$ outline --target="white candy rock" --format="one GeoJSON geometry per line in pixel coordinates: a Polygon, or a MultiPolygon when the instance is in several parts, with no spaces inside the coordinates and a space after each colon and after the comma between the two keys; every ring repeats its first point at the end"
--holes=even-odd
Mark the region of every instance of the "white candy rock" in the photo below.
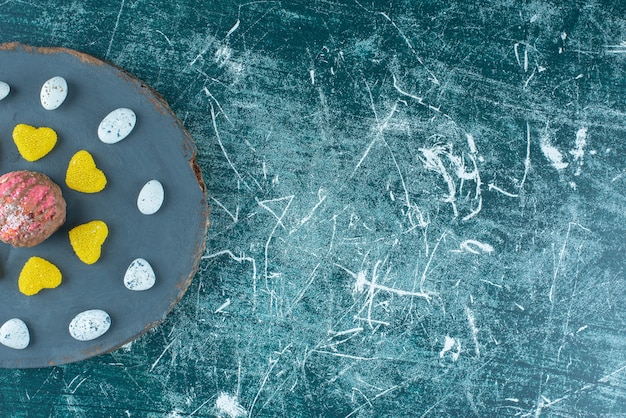
{"type": "Polygon", "coordinates": [[[25,349],[30,344],[30,334],[27,325],[20,318],[14,318],[5,322],[0,328],[0,343],[8,347],[15,349],[25,349]]]}
{"type": "Polygon", "coordinates": [[[67,81],[62,76],[56,76],[46,81],[42,86],[40,94],[41,105],[47,110],[54,110],[61,106],[67,97],[68,91],[67,81]]]}
{"type": "Polygon", "coordinates": [[[126,138],[131,133],[135,126],[136,122],[136,116],[133,110],[126,108],[118,108],[109,113],[100,123],[98,129],[98,136],[101,141],[108,144],[114,144],[126,138]]]}
{"type": "Polygon", "coordinates": [[[137,201],[137,207],[142,214],[149,215],[156,213],[160,208],[164,200],[164,189],[161,183],[157,180],[150,180],[144,185],[139,193],[137,201]]]}
{"type": "Polygon", "coordinates": [[[142,258],[136,258],[129,266],[124,276],[124,286],[130,290],[137,291],[142,291],[147,290],[153,287],[156,281],[156,277],[153,269],[149,262],[142,258]]]}
{"type": "Polygon", "coordinates": [[[0,81],[0,100],[5,99],[3,98],[7,97],[10,92],[10,86],[6,82],[0,81]]]}
{"type": "Polygon", "coordinates": [[[80,313],[73,318],[69,325],[69,334],[75,339],[81,341],[91,341],[101,336],[108,331],[111,324],[111,319],[108,313],[99,309],[92,309],[80,313]]]}

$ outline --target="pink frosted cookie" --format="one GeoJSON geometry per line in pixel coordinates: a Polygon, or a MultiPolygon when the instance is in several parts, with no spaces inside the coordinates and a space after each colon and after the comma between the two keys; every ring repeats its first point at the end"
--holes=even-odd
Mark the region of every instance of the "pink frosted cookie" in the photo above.
{"type": "Polygon", "coordinates": [[[48,176],[36,172],[23,170],[6,173],[0,177],[0,240],[15,247],[32,247],[42,242],[55,232],[66,220],[66,204],[59,187],[48,176]]]}

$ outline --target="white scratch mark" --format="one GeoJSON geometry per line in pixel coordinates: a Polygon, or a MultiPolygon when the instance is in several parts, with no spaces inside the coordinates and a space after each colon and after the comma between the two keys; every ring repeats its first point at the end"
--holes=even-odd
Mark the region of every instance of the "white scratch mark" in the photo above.
{"type": "Polygon", "coordinates": [[[193,416],[205,406],[213,399],[210,398],[206,400],[199,406],[189,414],[189,416],[193,416]]]}
{"type": "Polygon", "coordinates": [[[372,312],[376,295],[381,291],[401,296],[419,297],[430,301],[431,295],[425,292],[419,292],[409,291],[377,283],[379,274],[378,273],[379,266],[384,265],[388,259],[376,261],[371,274],[371,280],[367,280],[367,271],[362,271],[355,273],[344,267],[338,264],[334,264],[343,270],[355,279],[355,283],[353,289],[353,294],[365,292],[367,287],[367,297],[361,309],[354,317],[354,319],[367,322],[371,329],[374,329],[374,324],[388,326],[389,323],[382,321],[372,319],[372,312]],[[359,314],[367,308],[367,318],[360,317],[359,314]]]}
{"type": "MultiPolygon", "coordinates": [[[[368,289],[368,292],[371,298],[373,295],[375,290],[380,290],[386,292],[395,294],[399,296],[411,296],[424,298],[430,301],[430,294],[423,292],[418,292],[408,291],[375,283],[374,276],[371,282],[365,278],[366,272],[359,272],[357,275],[357,279],[354,286],[354,293],[362,293],[367,285],[368,289]]],[[[380,260],[374,268],[374,271],[376,271],[377,266],[380,260]]]]}
{"type": "Polygon", "coordinates": [[[497,284],[491,281],[484,279],[479,279],[483,282],[495,287],[499,288],[503,288],[503,286],[499,284],[497,284]]]}
{"type": "Polygon", "coordinates": [[[356,327],[347,330],[335,332],[336,331],[329,330],[328,333],[330,335],[334,338],[347,335],[355,335],[365,330],[361,327],[356,327]]]}
{"type": "Polygon", "coordinates": [[[229,156],[222,142],[221,137],[218,130],[216,121],[216,117],[212,103],[208,103],[210,104],[210,108],[212,123],[218,144],[226,160],[233,171],[237,177],[242,183],[248,187],[247,184],[234,165],[229,156]]]}
{"type": "Polygon", "coordinates": [[[567,232],[565,237],[558,257],[555,261],[552,282],[549,292],[548,298],[550,303],[554,303],[554,293],[556,289],[557,278],[558,278],[565,257],[565,253],[571,233],[572,227],[576,226],[587,232],[591,232],[589,229],[577,223],[569,222],[567,232]]]}
{"type": "Polygon", "coordinates": [[[440,108],[425,103],[423,98],[407,92],[400,87],[397,80],[396,76],[392,72],[393,84],[394,88],[401,94],[414,100],[419,104],[429,109],[438,113],[442,113],[441,112],[440,108]]]}
{"type": "Polygon", "coordinates": [[[474,138],[472,134],[467,132],[466,137],[470,151],[471,154],[476,154],[478,153],[474,138]]]}
{"type": "Polygon", "coordinates": [[[257,282],[258,280],[257,275],[257,271],[256,262],[254,258],[248,257],[243,254],[240,256],[236,256],[229,250],[223,250],[210,254],[201,256],[202,259],[210,259],[226,255],[235,261],[239,263],[243,262],[247,262],[251,263],[252,267],[252,274],[253,284],[252,282],[253,290],[253,300],[256,301],[257,293],[257,282]]]}
{"type": "Polygon", "coordinates": [[[380,16],[381,15],[386,19],[387,19],[398,32],[414,55],[418,61],[421,66],[426,70],[430,77],[428,79],[436,85],[440,85],[440,82],[432,71],[426,67],[425,63],[417,53],[409,40],[403,32],[391,18],[384,12],[380,12],[380,16]]]}
{"type": "Polygon", "coordinates": [[[491,245],[477,241],[478,240],[469,239],[464,241],[460,244],[460,248],[465,251],[475,254],[487,253],[491,253],[495,250],[491,245]]]}
{"type": "Polygon", "coordinates": [[[459,191],[462,191],[465,181],[474,181],[475,185],[475,191],[473,199],[478,202],[471,212],[462,218],[463,221],[467,221],[477,215],[482,209],[482,181],[479,173],[477,161],[476,145],[472,135],[468,134],[466,136],[471,153],[456,155],[453,152],[453,145],[435,145],[430,148],[418,148],[422,155],[417,157],[423,162],[425,168],[438,173],[442,176],[448,187],[448,196],[442,200],[451,204],[455,219],[460,215],[456,198],[457,192],[457,188],[455,180],[446,167],[444,161],[444,157],[452,165],[453,173],[460,181],[459,191]],[[467,171],[465,160],[465,155],[471,161],[473,166],[471,171],[467,171]]]}
{"type": "Polygon", "coordinates": [[[522,191],[530,170],[531,164],[531,142],[530,127],[528,122],[526,122],[526,154],[524,162],[524,171],[522,179],[518,187],[518,193],[511,193],[506,191],[491,183],[488,185],[488,189],[497,191],[506,196],[510,197],[515,198],[519,197],[519,193],[522,191]]]}
{"type": "Polygon", "coordinates": [[[424,284],[426,280],[428,271],[440,244],[447,234],[447,232],[443,232],[436,243],[433,249],[432,253],[431,253],[422,273],[420,280],[420,290],[423,294],[424,292],[424,284]]]}
{"type": "Polygon", "coordinates": [[[361,321],[368,322],[368,325],[370,325],[370,328],[374,329],[372,326],[372,324],[382,325],[386,326],[390,326],[391,325],[389,322],[373,319],[370,317],[366,318],[356,315],[353,318],[358,321],[361,321]]]}
{"type": "Polygon", "coordinates": [[[256,394],[248,411],[248,416],[251,417],[253,416],[253,411],[258,399],[264,388],[274,368],[279,361],[283,354],[291,347],[292,343],[290,343],[279,353],[277,358],[269,358],[268,363],[269,361],[269,367],[267,371],[262,380],[258,390],[256,394]]]}
{"type": "Polygon", "coordinates": [[[227,38],[239,28],[240,24],[240,20],[238,18],[237,21],[235,23],[226,34],[225,37],[227,38]]]}
{"type": "Polygon", "coordinates": [[[373,407],[369,399],[360,389],[356,387],[352,387],[352,393],[353,391],[352,398],[352,402],[355,402],[354,396],[354,392],[358,392],[365,400],[367,405],[368,405],[371,407],[373,407]]]}
{"type": "Polygon", "coordinates": [[[531,47],[529,44],[525,43],[516,42],[513,46],[516,60],[518,65],[522,68],[525,73],[527,73],[529,68],[529,54],[528,52],[531,47]],[[519,48],[522,43],[524,45],[523,62],[520,56],[519,48]]]}
{"type": "Polygon", "coordinates": [[[528,47],[526,47],[524,51],[524,62],[523,69],[524,67],[524,72],[528,72],[529,61],[528,58],[528,47]]]}
{"type": "Polygon", "coordinates": [[[400,385],[395,385],[387,389],[383,390],[371,399],[371,400],[366,398],[366,403],[362,404],[345,417],[345,418],[349,418],[358,413],[361,409],[367,405],[371,405],[371,401],[372,402],[388,393],[393,391],[402,386],[400,385]]]}
{"type": "Polygon", "coordinates": [[[318,192],[318,201],[311,210],[304,218],[300,220],[300,225],[302,225],[309,221],[315,212],[323,203],[326,200],[327,196],[323,189],[319,189],[318,192]]]}
{"type": "Polygon", "coordinates": [[[472,332],[472,335],[475,347],[475,351],[476,357],[480,358],[480,349],[478,339],[478,335],[479,329],[476,327],[474,314],[470,308],[466,306],[465,309],[466,314],[470,328],[472,332]]]}
{"type": "Polygon", "coordinates": [[[611,378],[615,375],[620,373],[626,370],[626,365],[623,366],[608,374],[598,380],[599,383],[604,383],[608,382],[610,378],[611,378]]]}
{"type": "Polygon", "coordinates": [[[230,307],[231,302],[230,298],[227,298],[225,302],[217,308],[214,312],[215,314],[220,313],[222,313],[229,305],[230,307]]]}
{"type": "Polygon", "coordinates": [[[384,137],[383,133],[392,118],[397,111],[399,100],[395,102],[391,110],[385,119],[381,122],[378,115],[371,90],[368,83],[364,82],[367,89],[371,108],[376,121],[376,127],[375,134],[372,140],[368,145],[361,158],[355,167],[350,177],[351,179],[356,173],[369,154],[374,144],[379,141],[383,143],[389,154],[393,162],[401,182],[405,197],[405,204],[408,209],[406,214],[411,224],[411,228],[419,227],[424,228],[427,224],[419,207],[411,202],[410,195],[407,188],[403,173],[393,151],[384,137]],[[416,214],[418,218],[416,225],[412,215],[416,214]]]}
{"type": "Polygon", "coordinates": [[[526,122],[526,154],[524,162],[524,174],[519,186],[520,192],[523,188],[529,172],[531,163],[531,154],[530,156],[531,148],[530,146],[531,142],[530,127],[528,122],[526,122]]]}
{"type": "Polygon", "coordinates": [[[121,3],[120,7],[116,20],[112,33],[107,50],[105,54],[105,58],[108,58],[111,50],[114,39],[115,36],[118,29],[121,16],[124,7],[125,1],[126,0],[122,0],[121,3]]]}
{"type": "Polygon", "coordinates": [[[289,209],[294,197],[294,195],[263,201],[256,200],[258,204],[272,214],[277,220],[265,243],[264,252],[264,277],[266,289],[271,292],[268,285],[270,276],[269,271],[269,249],[275,233],[279,226],[285,228],[282,221],[289,209]],[[281,214],[277,215],[266,203],[284,202],[283,201],[287,202],[281,214]]]}
{"type": "Polygon", "coordinates": [[[534,77],[536,73],[536,68],[533,68],[533,70],[531,74],[526,80],[524,84],[524,89],[527,89],[530,82],[534,77]]]}
{"type": "Polygon", "coordinates": [[[623,172],[615,176],[611,179],[611,183],[613,183],[617,181],[625,176],[626,172],[623,172]]]}
{"type": "Polygon", "coordinates": [[[162,31],[158,30],[156,30],[156,32],[163,36],[171,48],[171,46],[173,46],[172,42],[171,41],[162,31]]]}
{"type": "Polygon", "coordinates": [[[493,190],[498,192],[506,196],[514,198],[516,198],[520,196],[517,194],[511,193],[500,188],[492,183],[491,182],[488,186],[488,187],[490,191],[493,190]]]}
{"type": "Polygon", "coordinates": [[[163,351],[155,361],[149,370],[149,372],[152,372],[153,370],[160,361],[165,354],[170,348],[173,344],[173,343],[177,341],[177,338],[174,338],[165,348],[163,351]]]}
{"type": "Polygon", "coordinates": [[[190,67],[193,67],[198,60],[199,59],[207,52],[208,48],[209,47],[206,47],[202,49],[198,54],[189,64],[190,67]]]}
{"type": "Polygon", "coordinates": [[[238,362],[237,375],[237,386],[235,394],[235,397],[239,397],[239,396],[241,389],[241,381],[242,367],[242,363],[240,358],[239,357],[237,364],[238,362]]]}
{"type": "Polygon", "coordinates": [[[377,125],[377,133],[370,142],[366,148],[363,154],[353,170],[351,177],[352,178],[356,173],[369,154],[374,144],[379,141],[381,137],[380,133],[382,132],[383,128],[379,121],[378,115],[375,107],[373,102],[373,98],[371,94],[371,89],[370,91],[369,86],[366,82],[366,86],[369,93],[370,101],[370,105],[372,108],[373,112],[377,125]]]}
{"type": "Polygon", "coordinates": [[[71,387],[73,384],[81,375],[79,374],[72,379],[68,385],[68,389],[71,389],[69,393],[71,394],[75,394],[79,387],[88,379],[87,377],[80,380],[78,384],[72,389],[71,388],[71,387]]]}
{"type": "Polygon", "coordinates": [[[459,215],[458,208],[456,202],[456,184],[446,168],[439,154],[445,154],[446,150],[441,146],[436,146],[432,148],[419,148],[419,151],[422,153],[423,157],[419,157],[423,163],[426,169],[437,172],[442,176],[448,187],[448,197],[442,200],[451,204],[454,216],[456,219],[459,215]]]}
{"type": "Polygon", "coordinates": [[[614,45],[608,45],[604,48],[606,48],[606,52],[612,54],[626,54],[626,41],[622,41],[620,44],[614,45]]]}
{"type": "Polygon", "coordinates": [[[569,151],[572,156],[575,162],[577,162],[577,167],[576,171],[574,175],[579,176],[582,172],[583,161],[585,153],[584,149],[587,144],[587,136],[588,130],[586,127],[582,127],[576,132],[575,148],[569,151]]]}
{"type": "Polygon", "coordinates": [[[541,394],[541,399],[538,401],[534,416],[535,415],[536,418],[539,418],[544,408],[549,408],[558,403],[569,398],[569,396],[567,395],[552,401],[548,398],[542,395],[541,394]]]}
{"type": "Polygon", "coordinates": [[[225,206],[214,197],[213,196],[209,196],[210,199],[223,210],[227,213],[227,215],[233,220],[233,224],[238,222],[239,210],[239,206],[237,205],[235,209],[235,213],[234,214],[228,210],[225,206]]]}
{"type": "Polygon", "coordinates": [[[310,351],[313,352],[320,354],[329,355],[337,357],[346,358],[354,360],[363,361],[368,361],[379,360],[379,358],[377,357],[365,357],[346,354],[335,352],[314,349],[310,351]]]}
{"type": "Polygon", "coordinates": [[[285,229],[285,225],[281,222],[284,215],[284,211],[286,208],[283,209],[283,213],[280,216],[276,214],[273,209],[266,205],[269,203],[276,203],[285,201],[289,201],[286,206],[287,208],[290,204],[294,197],[293,195],[287,196],[273,199],[263,200],[264,201],[257,200],[257,202],[260,206],[266,210],[276,218],[278,222],[277,225],[285,229]]]}
{"type": "Polygon", "coordinates": [[[219,102],[212,94],[206,86],[203,87],[203,92],[211,99],[215,102],[220,112],[228,122],[232,125],[233,125],[232,121],[230,120],[224,111],[219,102]]]}
{"type": "Polygon", "coordinates": [[[320,267],[321,263],[318,263],[312,271],[306,284],[301,290],[294,300],[291,304],[286,313],[287,315],[292,312],[293,308],[298,304],[303,297],[306,292],[310,287],[314,281],[315,278],[317,274],[317,269],[320,267]]]}

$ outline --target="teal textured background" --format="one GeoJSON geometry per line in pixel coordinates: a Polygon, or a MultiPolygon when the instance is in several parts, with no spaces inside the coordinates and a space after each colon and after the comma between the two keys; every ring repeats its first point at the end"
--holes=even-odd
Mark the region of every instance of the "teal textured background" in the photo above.
{"type": "Polygon", "coordinates": [[[188,292],[163,324],[116,352],[66,366],[28,370],[0,370],[0,406],[3,416],[104,417],[263,417],[626,416],[626,280],[625,276],[626,216],[626,7],[618,2],[462,1],[254,1],[250,2],[152,1],[6,1],[0,3],[0,41],[73,48],[121,66],[161,93],[196,141],[212,210],[206,254],[188,292]]]}

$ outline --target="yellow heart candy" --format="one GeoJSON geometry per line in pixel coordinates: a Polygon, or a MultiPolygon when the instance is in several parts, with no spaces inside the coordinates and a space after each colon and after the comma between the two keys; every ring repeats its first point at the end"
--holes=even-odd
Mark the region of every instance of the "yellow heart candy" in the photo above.
{"type": "Polygon", "coordinates": [[[67,186],[74,190],[85,193],[97,193],[104,189],[107,183],[106,177],[102,170],[98,169],[91,154],[88,151],[82,150],[76,153],[70,160],[66,174],[66,182],[67,186]]]}
{"type": "Polygon", "coordinates": [[[57,134],[53,129],[46,127],[36,128],[32,126],[24,124],[17,124],[14,129],[12,134],[14,142],[21,156],[27,161],[32,162],[39,160],[45,156],[55,147],[57,140],[57,134]]]}
{"type": "Polygon", "coordinates": [[[95,220],[75,227],[69,231],[69,237],[71,246],[78,257],[84,264],[93,264],[101,257],[101,248],[105,241],[108,235],[108,227],[102,220],[95,220]]]}
{"type": "Polygon", "coordinates": [[[24,265],[18,279],[18,285],[20,292],[28,296],[34,295],[43,289],[50,289],[55,288],[61,284],[62,279],[62,275],[59,269],[52,263],[40,257],[31,257],[24,265]]]}

